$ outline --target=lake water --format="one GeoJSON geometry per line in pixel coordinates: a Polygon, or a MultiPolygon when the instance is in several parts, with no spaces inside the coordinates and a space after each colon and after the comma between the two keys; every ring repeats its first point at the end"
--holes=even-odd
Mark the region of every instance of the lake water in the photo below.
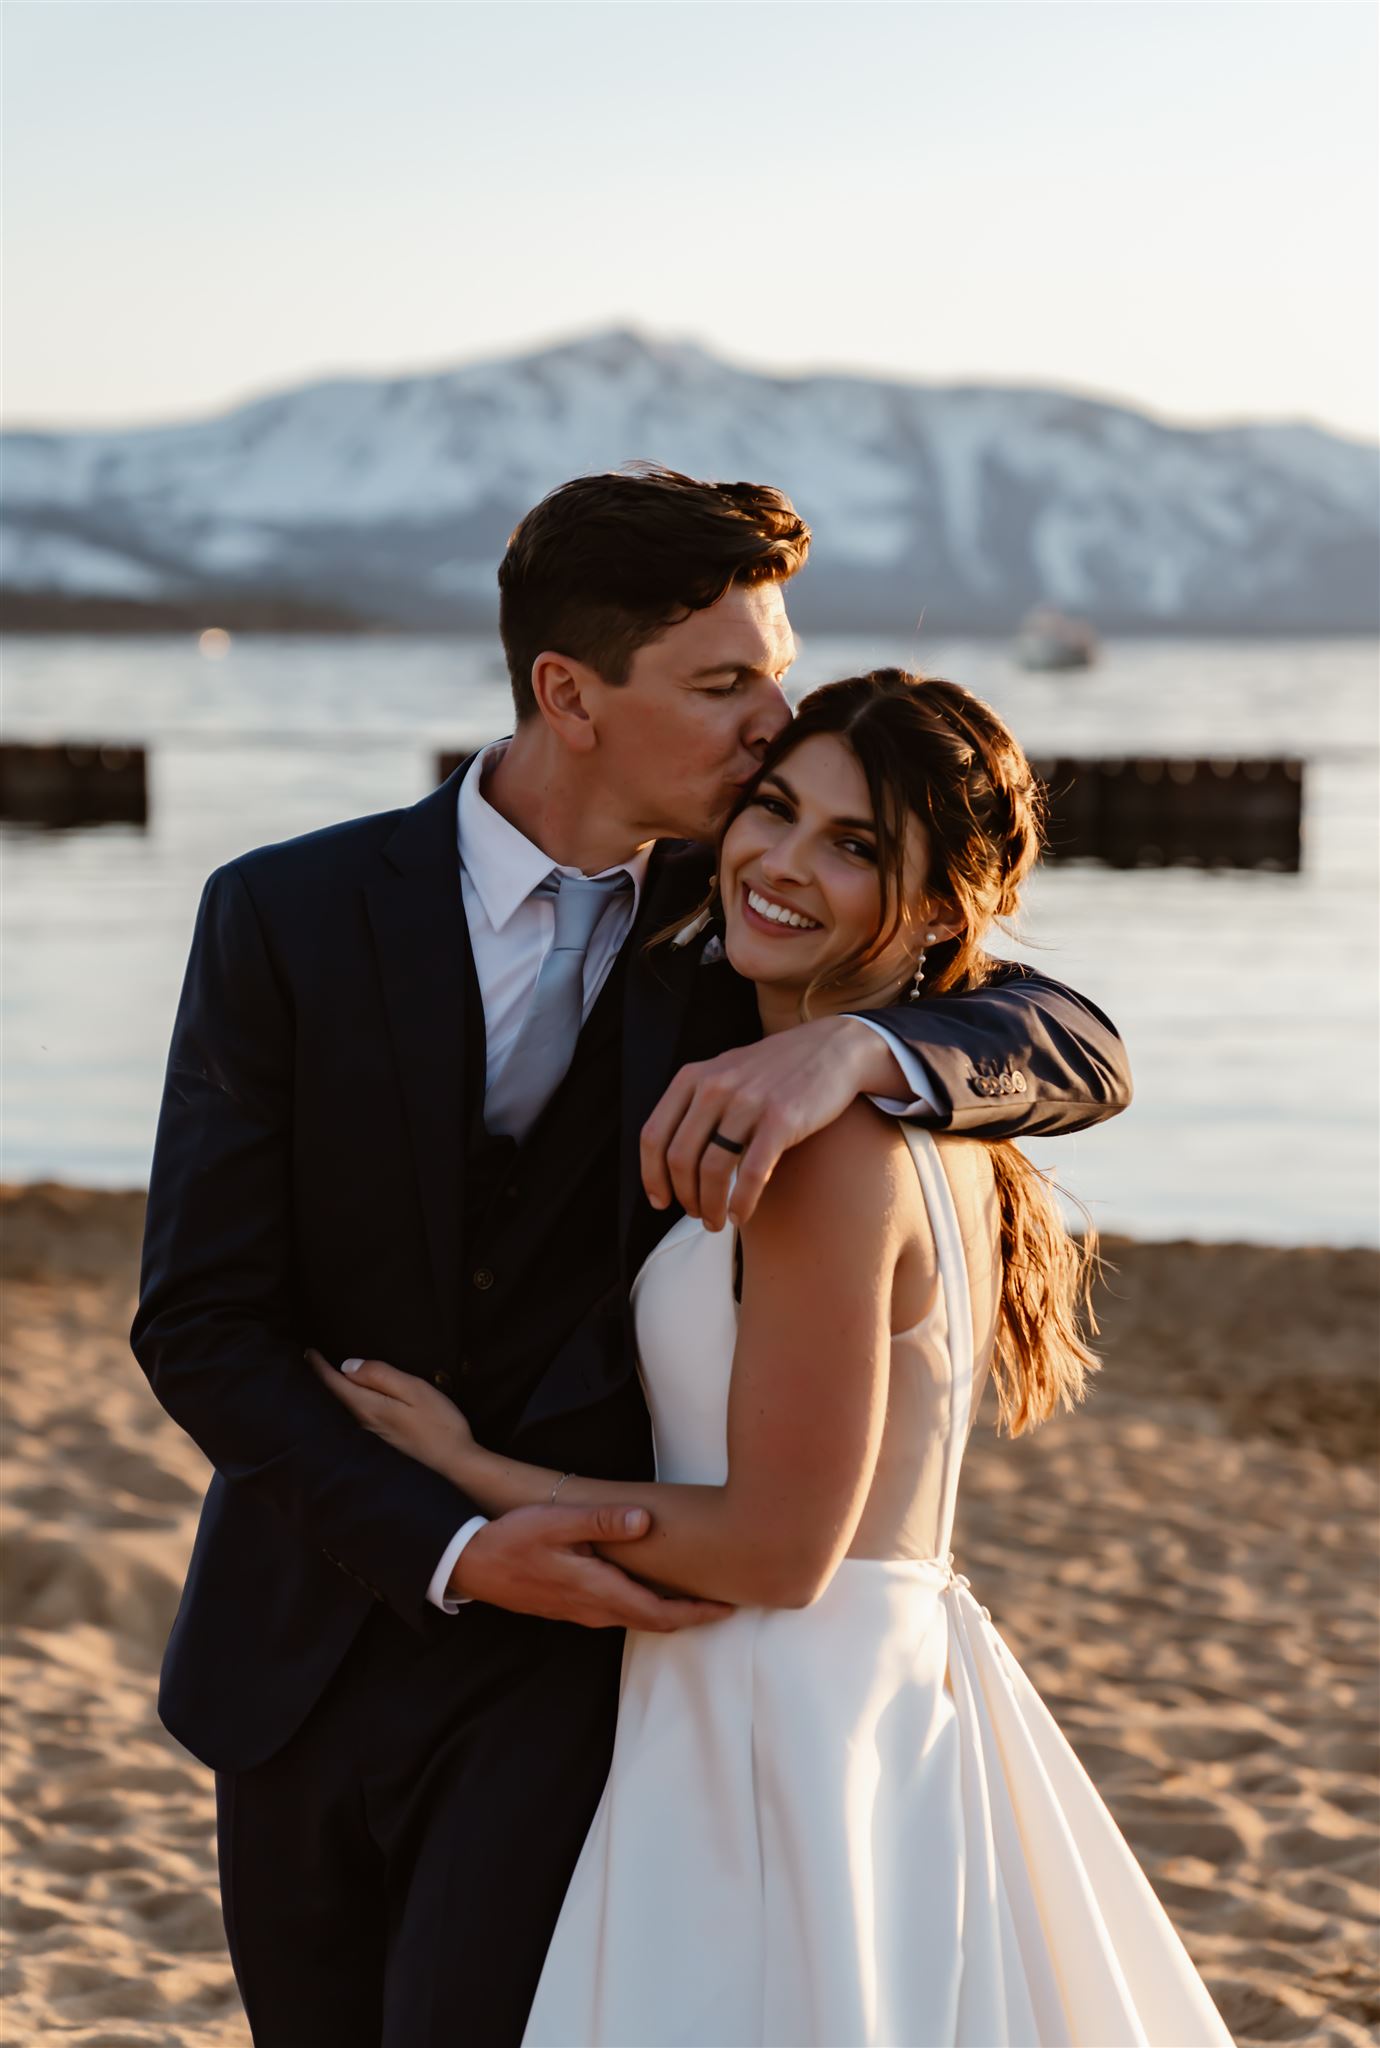
{"type": "MultiPolygon", "coordinates": [[[[1023,675],[993,643],[899,644],[817,636],[805,643],[792,689],[896,660],[950,675],[991,699],[1034,753],[1294,754],[1305,759],[1305,861],[1301,875],[1056,867],[1036,878],[1018,952],[1091,996],[1118,1021],[1130,1048],[1139,1092],[1131,1113],[1100,1130],[1033,1148],[1106,1228],[1148,1236],[1347,1244],[1380,1242],[1377,969],[1377,646],[1368,640],[1289,643],[1159,641],[1113,645],[1093,674],[1058,679],[1023,675]]],[[[242,638],[218,661],[182,639],[9,638],[0,644],[7,737],[140,741],[150,747],[150,826],[53,834],[3,827],[4,1175],[125,1186],[146,1181],[166,1047],[197,899],[208,870],[253,845],[420,798],[433,783],[435,754],[508,730],[508,693],[496,641],[242,638]]]]}

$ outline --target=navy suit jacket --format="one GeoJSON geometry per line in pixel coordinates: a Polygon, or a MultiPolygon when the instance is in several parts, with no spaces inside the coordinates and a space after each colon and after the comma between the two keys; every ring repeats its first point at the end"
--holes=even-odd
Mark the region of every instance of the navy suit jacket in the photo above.
{"type": "MultiPolygon", "coordinates": [[[[165,1665],[160,1704],[167,1725],[186,1746],[218,1768],[245,1768],[276,1751],[301,1724],[377,1598],[417,1629],[455,1626],[425,1603],[427,1583],[451,1535],[476,1507],[446,1481],[359,1428],[302,1362],[307,1343],[333,1356],[376,1355],[429,1377],[457,1357],[462,1249],[465,986],[469,957],[455,840],[455,801],[461,770],[413,808],[358,820],[247,855],[212,874],[202,898],[171,1047],[152,1172],[134,1350],[158,1398],[215,1467],[165,1665]]],[[[886,1021],[925,1054],[948,1130],[994,1136],[1073,1130],[1117,1111],[1130,1098],[1127,1068],[1116,1031],[1094,1007],[1041,976],[1017,968],[979,992],[892,1009],[886,1021]]],[[[699,989],[737,977],[699,966],[698,948],[636,948],[625,978],[619,1220],[626,1280],[675,1213],[653,1213],[640,1188],[637,1136],[673,1072],[699,989]]],[[[703,849],[661,848],[653,855],[639,931],[691,913],[709,872],[703,849]]],[[[555,1358],[538,1393],[548,1415],[585,1398],[555,1358]]],[[[690,1037],[697,1050],[715,1050],[714,1028],[690,1037]]]]}

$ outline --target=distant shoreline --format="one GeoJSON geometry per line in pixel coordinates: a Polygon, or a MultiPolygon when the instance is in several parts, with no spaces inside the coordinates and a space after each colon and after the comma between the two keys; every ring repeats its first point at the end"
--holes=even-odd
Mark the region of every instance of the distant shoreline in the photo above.
{"type": "MultiPolygon", "coordinates": [[[[1213,1429],[1240,1441],[1265,1439],[1311,1449],[1338,1464],[1366,1463],[1380,1456],[1380,1400],[1374,1374],[1374,1333],[1380,1314],[1380,1250],[1370,1248],[1140,1240],[1104,1235],[1096,1307],[1101,1333],[1094,1346],[1108,1367],[1091,1385],[1091,1405],[1195,1403],[1214,1417],[1213,1429]]],[[[7,1280],[58,1288],[99,1280],[135,1288],[146,1195],[144,1190],[87,1188],[51,1181],[0,1184],[0,1272],[7,1280]]]]}
{"type": "MultiPolygon", "coordinates": [[[[41,1221],[58,1231],[115,1228],[141,1230],[147,1187],[133,1182],[111,1183],[65,1179],[49,1171],[28,1178],[13,1173],[0,1180],[0,1226],[16,1228],[41,1221]]],[[[1215,1238],[1189,1235],[1161,1237],[1099,1227],[1099,1241],[1108,1263],[1112,1268],[1123,1253],[1147,1258],[1159,1255],[1252,1260],[1356,1261],[1361,1286],[1373,1289],[1380,1323],[1380,1246],[1358,1240],[1349,1243],[1284,1241],[1241,1237],[1215,1238]]],[[[0,1272],[9,1262],[8,1255],[0,1250],[0,1272]]]]}
{"type": "MultiPolygon", "coordinates": [[[[429,622],[409,622],[362,616],[342,608],[275,593],[243,594],[206,593],[174,601],[151,601],[109,597],[76,597],[54,592],[28,592],[0,587],[0,635],[19,637],[70,637],[117,638],[195,636],[213,627],[244,637],[497,638],[497,616],[476,612],[429,622]]],[[[1262,626],[1255,622],[1121,621],[1098,616],[1094,623],[1101,636],[1128,641],[1184,640],[1269,642],[1370,639],[1380,633],[1380,622],[1278,626],[1262,626]]],[[[1014,640],[1021,624],[944,618],[930,609],[924,618],[927,639],[1014,640]]],[[[914,634],[915,620],[820,619],[801,606],[796,623],[814,634],[914,634]]]]}
{"type": "Polygon", "coordinates": [[[89,634],[103,636],[186,635],[217,627],[236,633],[281,634],[351,634],[407,631],[388,622],[365,619],[342,609],[270,593],[227,600],[207,596],[158,602],[110,597],[74,597],[52,592],[29,592],[0,587],[0,633],[35,635],[89,634]]]}

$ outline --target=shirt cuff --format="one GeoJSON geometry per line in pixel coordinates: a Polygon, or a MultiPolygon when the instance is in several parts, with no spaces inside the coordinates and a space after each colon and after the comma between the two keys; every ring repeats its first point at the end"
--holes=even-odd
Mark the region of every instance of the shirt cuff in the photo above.
{"type": "Polygon", "coordinates": [[[898,1062],[911,1093],[910,1099],[868,1097],[880,1110],[899,1117],[940,1116],[940,1104],[934,1093],[930,1076],[921,1058],[914,1050],[874,1017],[849,1013],[879,1035],[887,1044],[898,1062]]]}
{"type": "Polygon", "coordinates": [[[445,1613],[456,1613],[463,1604],[471,1604],[469,1599],[449,1596],[446,1591],[454,1566],[468,1543],[479,1530],[488,1525],[486,1516],[474,1516],[458,1530],[444,1552],[431,1579],[427,1591],[427,1601],[445,1613]]]}

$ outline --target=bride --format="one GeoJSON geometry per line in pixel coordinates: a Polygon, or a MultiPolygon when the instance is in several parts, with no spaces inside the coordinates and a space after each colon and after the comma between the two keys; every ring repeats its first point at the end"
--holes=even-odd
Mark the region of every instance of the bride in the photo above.
{"type": "MultiPolygon", "coordinates": [[[[658,1482],[639,1487],[535,1468],[484,1450],[452,1404],[424,1381],[369,1360],[347,1379],[311,1353],[316,1370],[363,1424],[449,1477],[493,1513],[547,1501],[638,1504],[651,1512],[647,1574],[664,1587],[733,1604],[734,1613],[705,1629],[628,1637],[611,1774],[561,1911],[524,2040],[534,2048],[749,2048],[749,2044],[993,2048],[1016,2043],[1183,2048],[1230,2038],[1161,1907],[1085,1773],[949,1556],[962,1450],[988,1380],[998,1419],[1013,1435],[1078,1400],[1094,1361],[1080,1333],[1089,1252],[1069,1236],[1043,1180],[1013,1146],[933,1139],[862,1104],[785,1156],[742,1234],[683,1216],[644,1263],[633,1290],[640,1362],[655,1433],[658,1482]]],[[[756,985],[763,1030],[981,982],[989,927],[1013,914],[1039,849],[1037,787],[1021,750],[992,710],[956,685],[888,670],[816,690],[774,744],[725,831],[710,905],[731,965],[756,985]]]]}

